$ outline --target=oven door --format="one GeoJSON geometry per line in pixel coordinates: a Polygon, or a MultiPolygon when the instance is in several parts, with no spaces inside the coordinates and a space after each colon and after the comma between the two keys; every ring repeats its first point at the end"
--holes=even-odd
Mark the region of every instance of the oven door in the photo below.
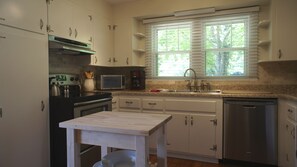
{"type": "MultiPolygon", "coordinates": [[[[102,99],[96,100],[91,101],[75,103],[74,106],[74,118],[80,117],[91,114],[104,111],[111,111],[112,102],[112,98],[106,98],[102,99]]],[[[96,146],[84,144],[81,144],[80,152],[81,160],[81,166],[84,167],[91,167],[98,161],[100,161],[101,155],[101,151],[100,146],[96,146]]]]}
{"type": "Polygon", "coordinates": [[[79,102],[74,104],[74,118],[81,117],[83,116],[92,114],[97,112],[106,111],[110,111],[113,109],[111,108],[112,102],[112,98],[103,98],[105,99],[92,100],[94,101],[79,102]]]}

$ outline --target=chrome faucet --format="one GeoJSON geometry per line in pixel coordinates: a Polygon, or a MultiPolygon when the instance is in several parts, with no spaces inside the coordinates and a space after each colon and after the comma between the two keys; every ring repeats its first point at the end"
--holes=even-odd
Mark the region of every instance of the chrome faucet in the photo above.
{"type": "MultiPolygon", "coordinates": [[[[197,78],[197,76],[195,70],[191,68],[189,68],[187,69],[186,70],[184,73],[184,76],[185,78],[188,71],[192,71],[194,74],[194,87],[193,85],[195,93],[197,90],[198,92],[197,78]]],[[[187,86],[191,92],[192,89],[192,86],[191,85],[192,81],[190,79],[189,82],[187,85],[187,86]]]]}

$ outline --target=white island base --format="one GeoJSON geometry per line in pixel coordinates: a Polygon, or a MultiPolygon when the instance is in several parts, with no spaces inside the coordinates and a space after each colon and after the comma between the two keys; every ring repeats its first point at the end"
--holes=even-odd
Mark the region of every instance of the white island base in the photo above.
{"type": "Polygon", "coordinates": [[[86,144],[97,145],[101,146],[101,158],[107,154],[109,148],[114,148],[136,150],[136,157],[135,166],[140,167],[149,167],[149,136],[155,132],[156,133],[157,147],[157,161],[158,167],[167,167],[166,135],[166,131],[165,124],[171,119],[172,115],[162,114],[132,113],[125,112],[100,112],[95,114],[89,115],[60,123],[60,127],[67,128],[67,167],[80,167],[80,143],[86,144]]]}

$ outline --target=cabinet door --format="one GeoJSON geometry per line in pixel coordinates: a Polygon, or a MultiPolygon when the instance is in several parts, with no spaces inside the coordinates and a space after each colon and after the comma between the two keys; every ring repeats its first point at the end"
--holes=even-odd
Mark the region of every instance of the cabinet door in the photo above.
{"type": "Polygon", "coordinates": [[[118,101],[119,101],[117,96],[113,96],[112,99],[112,111],[116,111],[114,112],[118,111],[118,101]]]}
{"type": "Polygon", "coordinates": [[[167,113],[172,115],[172,119],[167,123],[167,149],[170,151],[184,152],[188,152],[188,145],[189,125],[189,115],[182,114],[178,113],[167,113]]]}
{"type": "Polygon", "coordinates": [[[215,157],[215,149],[214,145],[216,145],[215,135],[216,131],[215,126],[213,122],[214,119],[215,121],[215,116],[213,115],[203,115],[198,114],[196,115],[190,115],[190,119],[189,146],[189,152],[195,154],[197,154],[205,156],[215,157]]]}
{"type": "Polygon", "coordinates": [[[288,166],[293,167],[297,165],[296,162],[297,162],[296,158],[296,126],[292,121],[288,120],[287,119],[286,128],[286,161],[286,166],[288,166]]]}
{"type": "Polygon", "coordinates": [[[73,4],[72,14],[73,27],[72,25],[73,32],[73,36],[72,36],[75,40],[87,43],[92,43],[92,37],[93,33],[92,26],[92,16],[91,12],[75,4],[73,4]]]}
{"type": "Polygon", "coordinates": [[[94,28],[95,26],[94,35],[94,41],[93,46],[94,44],[94,49],[96,52],[94,56],[93,54],[92,61],[92,65],[106,66],[110,66],[112,65],[113,55],[113,31],[111,25],[112,27],[112,19],[97,17],[98,14],[94,16],[94,28]]]}
{"type": "Polygon", "coordinates": [[[275,10],[275,23],[273,33],[275,35],[275,39],[272,41],[276,43],[275,44],[273,51],[273,58],[276,60],[297,60],[297,54],[296,56],[297,50],[296,44],[297,40],[297,33],[295,33],[295,32],[297,28],[297,21],[295,17],[293,17],[297,15],[296,5],[297,7],[297,1],[295,0],[275,0],[277,1],[272,1],[273,10],[275,10]]]}
{"type": "Polygon", "coordinates": [[[39,35],[16,29],[0,26],[0,75],[1,79],[0,94],[0,105],[2,108],[2,117],[0,117],[0,130],[1,134],[0,141],[0,167],[24,166],[33,167],[49,166],[48,129],[48,114],[47,110],[48,98],[48,61],[47,36],[43,35],[39,35]]]}
{"type": "Polygon", "coordinates": [[[46,1],[44,0],[1,0],[0,3],[0,24],[8,25],[11,26],[23,29],[40,33],[46,33],[46,22],[47,24],[46,15],[46,1]]]}
{"type": "Polygon", "coordinates": [[[57,0],[53,1],[50,1],[48,5],[48,24],[50,31],[49,29],[49,34],[55,35],[61,37],[68,38],[72,38],[73,34],[74,34],[74,30],[72,27],[72,16],[73,4],[67,0],[57,0]]]}

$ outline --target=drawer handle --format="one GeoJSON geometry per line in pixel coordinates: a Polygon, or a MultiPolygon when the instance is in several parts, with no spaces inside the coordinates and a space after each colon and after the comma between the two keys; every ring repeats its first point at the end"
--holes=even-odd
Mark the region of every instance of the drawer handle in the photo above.
{"type": "Polygon", "coordinates": [[[150,105],[156,105],[156,103],[147,103],[150,105]]]}
{"type": "Polygon", "coordinates": [[[187,119],[188,119],[186,115],[185,118],[185,125],[187,125],[188,124],[187,119]]]}
{"type": "Polygon", "coordinates": [[[0,36],[0,39],[5,39],[7,37],[3,36],[0,36]]]}
{"type": "Polygon", "coordinates": [[[2,21],[5,21],[7,19],[0,17],[1,22],[2,21]]]}
{"type": "Polygon", "coordinates": [[[116,104],[118,102],[112,102],[112,104],[116,104]]]}
{"type": "Polygon", "coordinates": [[[133,104],[133,102],[131,101],[127,101],[124,103],[129,104],[133,104]]]}

